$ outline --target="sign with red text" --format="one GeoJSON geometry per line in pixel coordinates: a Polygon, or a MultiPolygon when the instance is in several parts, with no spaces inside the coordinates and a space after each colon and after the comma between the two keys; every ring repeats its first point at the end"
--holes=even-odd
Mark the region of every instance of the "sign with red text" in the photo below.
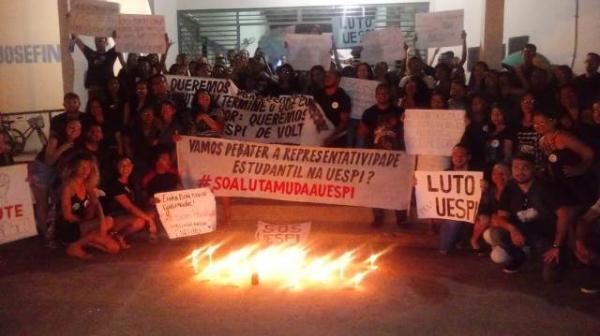
{"type": "Polygon", "coordinates": [[[418,38],[416,42],[417,48],[423,49],[426,48],[449,47],[463,44],[461,35],[463,30],[464,18],[464,10],[456,10],[425,13],[415,13],[415,29],[418,38]]]}
{"type": "Polygon", "coordinates": [[[110,37],[117,28],[119,17],[119,4],[113,2],[86,0],[72,1],[71,8],[68,19],[70,32],[83,35],[99,37],[110,37]]]}
{"type": "Polygon", "coordinates": [[[375,17],[358,17],[338,16],[332,18],[332,26],[334,39],[335,39],[337,48],[350,48],[362,45],[362,40],[365,33],[375,29],[375,17]]]}
{"type": "Polygon", "coordinates": [[[117,36],[115,47],[117,52],[148,53],[164,54],[166,50],[165,31],[165,23],[164,16],[160,15],[148,15],[126,14],[121,14],[118,19],[117,36]]]}
{"type": "Polygon", "coordinates": [[[259,220],[256,235],[256,239],[261,242],[268,244],[293,244],[306,243],[310,234],[311,226],[311,222],[288,224],[272,224],[260,221],[259,220]]]}
{"type": "Polygon", "coordinates": [[[37,235],[32,202],[31,194],[27,180],[27,165],[23,164],[19,165],[6,166],[0,168],[0,244],[1,244],[37,235]]]}
{"type": "Polygon", "coordinates": [[[154,198],[157,198],[156,208],[163,226],[169,238],[173,239],[201,234],[211,232],[216,229],[216,202],[213,193],[207,188],[195,188],[195,189],[175,191],[155,194],[154,198]]]}
{"type": "Polygon", "coordinates": [[[476,219],[482,192],[481,187],[483,176],[483,172],[459,171],[415,171],[416,187],[415,185],[418,218],[423,218],[446,219],[474,223],[476,219]]]}
{"type": "Polygon", "coordinates": [[[414,162],[414,157],[399,151],[356,149],[341,149],[252,143],[212,138],[204,138],[183,136],[177,143],[177,153],[179,173],[186,188],[209,187],[218,196],[261,198],[305,202],[359,206],[401,210],[409,208],[414,162]]]}
{"type": "Polygon", "coordinates": [[[459,143],[463,135],[465,128],[465,110],[421,110],[409,109],[405,111],[404,130],[404,135],[407,153],[415,155],[426,155],[449,156],[454,146],[459,143]]]}

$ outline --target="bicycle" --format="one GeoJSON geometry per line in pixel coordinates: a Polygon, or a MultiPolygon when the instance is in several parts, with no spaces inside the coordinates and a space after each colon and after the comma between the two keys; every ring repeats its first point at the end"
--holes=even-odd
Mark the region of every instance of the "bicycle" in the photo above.
{"type": "Polygon", "coordinates": [[[46,135],[43,130],[44,126],[45,126],[43,116],[37,115],[26,120],[28,124],[28,128],[23,132],[11,126],[16,121],[21,120],[25,117],[16,117],[16,120],[9,120],[5,117],[1,117],[0,122],[0,133],[4,134],[6,143],[10,146],[12,155],[15,156],[23,153],[26,144],[31,135],[35,132],[43,146],[47,145],[48,140],[46,135]]]}

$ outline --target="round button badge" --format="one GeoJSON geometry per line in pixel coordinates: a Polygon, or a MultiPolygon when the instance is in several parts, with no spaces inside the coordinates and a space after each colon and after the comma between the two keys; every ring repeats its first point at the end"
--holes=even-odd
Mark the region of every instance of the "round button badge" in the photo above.
{"type": "Polygon", "coordinates": [[[549,154],[548,160],[553,163],[555,163],[559,160],[558,159],[557,155],[553,154],[551,154],[550,156],[549,154]]]}
{"type": "Polygon", "coordinates": [[[337,102],[332,102],[331,106],[334,110],[335,109],[339,108],[339,103],[337,102]]]}
{"type": "Polygon", "coordinates": [[[497,139],[495,139],[491,141],[491,147],[496,148],[498,148],[500,145],[500,141],[497,139]]]}

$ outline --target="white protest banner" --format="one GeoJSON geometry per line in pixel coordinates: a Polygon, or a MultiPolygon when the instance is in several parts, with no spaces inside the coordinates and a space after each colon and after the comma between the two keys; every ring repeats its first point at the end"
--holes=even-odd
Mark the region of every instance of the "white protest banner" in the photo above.
{"type": "Polygon", "coordinates": [[[256,239],[261,242],[269,244],[291,244],[306,243],[311,229],[311,222],[288,224],[272,224],[261,221],[259,221],[256,233],[256,239]]]}
{"type": "Polygon", "coordinates": [[[407,151],[409,154],[445,156],[449,156],[453,147],[458,144],[463,135],[465,128],[465,110],[422,110],[410,109],[405,111],[404,130],[404,137],[407,151]]]}
{"type": "Polygon", "coordinates": [[[351,118],[354,119],[361,119],[364,111],[372,106],[376,104],[375,93],[376,88],[381,82],[370,80],[358,79],[346,77],[343,77],[340,82],[340,87],[344,89],[351,98],[352,103],[351,118]]]}
{"type": "Polygon", "coordinates": [[[182,136],[177,146],[178,169],[184,185],[188,188],[202,186],[210,187],[217,196],[262,198],[306,202],[360,206],[402,210],[407,209],[410,202],[414,157],[400,151],[357,149],[341,149],[252,143],[213,138],[205,138],[182,136]]]}
{"type": "Polygon", "coordinates": [[[376,64],[377,62],[384,61],[391,65],[396,61],[406,58],[406,55],[404,47],[404,35],[401,29],[396,27],[387,28],[371,31],[364,34],[363,41],[363,47],[360,60],[369,64],[376,64]]]}
{"type": "Polygon", "coordinates": [[[156,53],[160,54],[164,53],[166,49],[165,32],[165,23],[164,16],[160,15],[145,15],[121,14],[118,21],[116,45],[116,52],[123,52],[146,53],[156,53]]]}
{"type": "Polygon", "coordinates": [[[156,206],[161,222],[167,233],[169,238],[173,239],[201,234],[211,232],[216,229],[216,204],[215,197],[209,188],[197,188],[193,189],[161,193],[154,194],[158,200],[156,206]]]}
{"type": "Polygon", "coordinates": [[[418,217],[423,218],[446,219],[475,223],[481,197],[481,185],[483,178],[483,172],[459,171],[415,171],[416,184],[415,188],[416,196],[418,217]]]}
{"type": "Polygon", "coordinates": [[[239,91],[236,85],[231,80],[214,78],[181,76],[173,75],[166,75],[167,83],[170,91],[174,93],[178,93],[183,95],[188,107],[191,107],[194,94],[200,89],[207,90],[212,95],[213,99],[217,98],[220,95],[224,95],[237,96],[239,91]]]}
{"type": "Polygon", "coordinates": [[[0,244],[2,244],[13,241],[37,235],[32,203],[31,194],[27,180],[27,164],[7,166],[0,168],[0,244]]]}
{"type": "Polygon", "coordinates": [[[313,121],[306,117],[310,115],[312,96],[263,97],[251,95],[241,96],[220,95],[214,102],[225,111],[226,121],[224,126],[223,135],[226,138],[266,143],[300,144],[305,123],[313,121]]]}
{"type": "Polygon", "coordinates": [[[309,71],[314,65],[321,65],[326,69],[330,69],[331,59],[331,54],[330,54],[332,43],[331,34],[287,34],[285,39],[287,48],[286,52],[288,63],[297,71],[309,71]]]}
{"type": "Polygon", "coordinates": [[[337,48],[350,48],[362,45],[362,40],[365,33],[375,29],[375,22],[374,17],[345,17],[338,16],[332,18],[333,35],[336,42],[337,48]]]}
{"type": "Polygon", "coordinates": [[[112,36],[117,27],[119,18],[119,4],[111,2],[87,0],[72,2],[69,14],[68,21],[70,32],[77,34],[100,37],[107,37],[112,36]]]}
{"type": "Polygon", "coordinates": [[[464,20],[464,10],[456,10],[426,13],[416,13],[415,20],[417,39],[416,44],[419,49],[429,48],[446,47],[460,45],[462,44],[462,35],[464,20]]]}

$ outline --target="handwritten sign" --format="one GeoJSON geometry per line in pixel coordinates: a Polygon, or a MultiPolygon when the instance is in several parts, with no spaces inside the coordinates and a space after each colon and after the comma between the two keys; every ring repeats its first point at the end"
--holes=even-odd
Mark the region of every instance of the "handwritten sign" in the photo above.
{"type": "Polygon", "coordinates": [[[199,186],[208,187],[218,196],[262,198],[306,202],[361,206],[400,210],[408,208],[411,192],[414,157],[400,151],[360,149],[343,149],[251,143],[220,139],[182,136],[182,140],[177,142],[178,167],[184,186],[194,188],[199,186]]]}
{"type": "Polygon", "coordinates": [[[307,242],[311,227],[311,222],[290,224],[272,224],[260,221],[259,221],[256,233],[256,237],[258,241],[269,244],[295,244],[307,242]]]}
{"type": "Polygon", "coordinates": [[[461,35],[463,30],[464,18],[464,10],[460,10],[456,10],[428,13],[417,13],[415,17],[416,31],[418,39],[416,43],[419,49],[455,46],[463,44],[461,35]]]}
{"type": "Polygon", "coordinates": [[[339,16],[332,18],[333,35],[336,42],[336,46],[339,48],[350,48],[362,45],[362,40],[365,33],[375,29],[375,21],[374,17],[342,17],[339,16]]]}
{"type": "Polygon", "coordinates": [[[296,71],[309,71],[314,65],[321,65],[326,69],[330,69],[331,59],[331,55],[330,53],[332,45],[331,34],[287,34],[286,37],[287,53],[286,53],[288,62],[296,71]]]}
{"type": "Polygon", "coordinates": [[[481,182],[483,178],[483,172],[457,171],[415,171],[416,184],[415,188],[417,204],[417,212],[419,218],[430,218],[455,220],[473,223],[475,222],[481,196],[481,182]]]}
{"type": "Polygon", "coordinates": [[[201,234],[211,232],[216,229],[216,205],[215,198],[209,188],[199,188],[195,189],[159,193],[154,196],[159,200],[156,206],[161,222],[167,233],[169,238],[173,239],[201,234]]]}
{"type": "Polygon", "coordinates": [[[1,244],[37,235],[30,190],[27,181],[27,164],[0,167],[0,244],[1,244]]]}
{"type": "Polygon", "coordinates": [[[84,1],[76,1],[71,4],[71,9],[68,20],[69,28],[72,33],[91,36],[102,37],[108,37],[113,35],[113,33],[117,28],[119,16],[119,3],[100,1],[86,0],[84,1]]]}
{"type": "Polygon", "coordinates": [[[381,83],[377,81],[343,77],[340,82],[340,87],[344,89],[351,98],[352,103],[351,118],[354,119],[361,119],[364,111],[372,106],[376,104],[375,93],[376,87],[381,83]]]}
{"type": "Polygon", "coordinates": [[[188,107],[191,107],[193,98],[196,92],[201,89],[208,91],[213,99],[217,99],[221,95],[227,95],[236,96],[239,91],[234,82],[230,80],[224,79],[201,77],[195,77],[171,75],[166,75],[167,82],[169,87],[169,91],[183,95],[188,107]]]}
{"type": "Polygon", "coordinates": [[[371,64],[375,64],[380,61],[384,61],[390,64],[394,64],[394,62],[406,58],[406,54],[403,46],[405,42],[403,33],[401,29],[397,27],[392,27],[383,29],[366,32],[363,39],[363,49],[361,53],[361,61],[371,64]]]}
{"type": "Polygon", "coordinates": [[[117,31],[116,48],[116,52],[152,53],[156,53],[160,54],[164,53],[166,49],[165,32],[165,25],[164,16],[160,15],[145,15],[123,14],[119,16],[117,31]]]}
{"type": "Polygon", "coordinates": [[[409,109],[405,113],[404,127],[405,131],[404,135],[407,152],[410,154],[445,156],[450,155],[452,148],[461,140],[465,127],[465,110],[423,110],[409,109]]]}

